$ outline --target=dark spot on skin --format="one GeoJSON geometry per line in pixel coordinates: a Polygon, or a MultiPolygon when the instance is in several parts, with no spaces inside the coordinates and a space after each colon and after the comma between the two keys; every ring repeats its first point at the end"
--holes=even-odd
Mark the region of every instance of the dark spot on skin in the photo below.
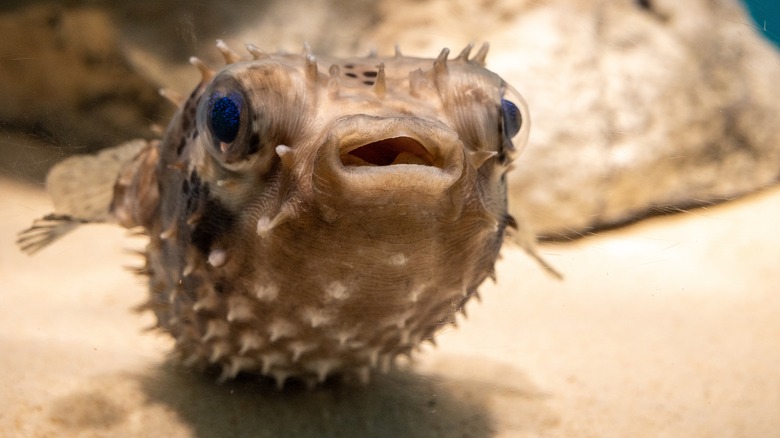
{"type": "Polygon", "coordinates": [[[208,198],[205,202],[203,215],[191,235],[192,243],[196,248],[204,254],[208,254],[216,238],[232,229],[236,221],[236,217],[234,213],[229,210],[217,200],[213,198],[208,198]]]}
{"type": "Polygon", "coordinates": [[[255,132],[254,131],[249,140],[247,153],[250,155],[258,152],[260,147],[260,139],[258,133],[255,132]]]}
{"type": "Polygon", "coordinates": [[[373,78],[377,77],[378,73],[379,72],[373,71],[365,71],[367,72],[363,72],[363,76],[369,78],[373,78]]]}
{"type": "Polygon", "coordinates": [[[660,21],[665,22],[669,19],[668,15],[656,9],[654,4],[652,0],[634,0],[636,5],[641,9],[652,15],[660,21]]]}
{"type": "Polygon", "coordinates": [[[345,63],[344,68],[348,69],[352,69],[356,66],[353,64],[346,64],[345,63]]]}
{"type": "Polygon", "coordinates": [[[208,194],[208,186],[204,186],[201,182],[199,176],[196,172],[192,172],[189,179],[182,182],[182,194],[186,201],[185,200],[184,218],[185,220],[197,210],[199,201],[202,197],[204,189],[206,197],[208,194]]]}
{"type": "Polygon", "coordinates": [[[176,154],[179,156],[181,156],[183,150],[187,142],[186,139],[187,138],[181,137],[177,146],[176,150],[176,154]]]}
{"type": "Polygon", "coordinates": [[[651,0],[635,0],[637,5],[641,8],[647,10],[652,10],[651,0]]]}
{"type": "Polygon", "coordinates": [[[190,97],[185,104],[184,108],[182,111],[180,119],[180,132],[187,133],[185,132],[190,132],[195,125],[195,121],[199,99],[196,95],[198,90],[194,90],[190,97]]]}
{"type": "Polygon", "coordinates": [[[183,219],[186,221],[192,214],[198,214],[199,218],[190,236],[192,244],[205,255],[209,253],[216,238],[232,229],[236,220],[236,215],[216,199],[210,196],[209,185],[201,180],[197,172],[192,172],[189,179],[184,181],[182,189],[186,199],[183,219]]]}
{"type": "Polygon", "coordinates": [[[362,82],[364,83],[362,84],[369,85],[374,85],[374,81],[371,81],[367,80],[362,82]]]}
{"type": "Polygon", "coordinates": [[[357,74],[350,72],[345,73],[346,76],[353,78],[357,78],[357,74]]]}
{"type": "Polygon", "coordinates": [[[52,28],[57,28],[61,25],[62,21],[62,15],[58,10],[47,17],[46,22],[47,25],[52,28]]]}

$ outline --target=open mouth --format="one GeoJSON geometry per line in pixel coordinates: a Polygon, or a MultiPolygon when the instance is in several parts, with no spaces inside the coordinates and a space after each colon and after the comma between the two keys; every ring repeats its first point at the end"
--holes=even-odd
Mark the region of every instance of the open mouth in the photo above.
{"type": "Polygon", "coordinates": [[[387,166],[404,164],[411,165],[435,166],[433,155],[418,141],[410,137],[401,136],[397,137],[384,139],[360,146],[341,154],[340,158],[343,165],[349,167],[372,166],[387,166]]]}

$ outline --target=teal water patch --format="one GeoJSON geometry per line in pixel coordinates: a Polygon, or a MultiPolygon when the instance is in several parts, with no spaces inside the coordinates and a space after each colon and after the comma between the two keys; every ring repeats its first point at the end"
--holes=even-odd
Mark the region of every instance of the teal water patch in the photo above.
{"type": "Polygon", "coordinates": [[[768,39],[774,43],[776,47],[780,48],[780,0],[743,0],[756,24],[758,30],[768,39]]]}

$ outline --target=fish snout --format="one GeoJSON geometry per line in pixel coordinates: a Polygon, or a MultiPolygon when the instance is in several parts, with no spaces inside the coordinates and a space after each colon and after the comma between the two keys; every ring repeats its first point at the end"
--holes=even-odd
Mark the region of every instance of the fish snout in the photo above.
{"type": "Polygon", "coordinates": [[[462,181],[464,172],[464,146],[455,131],[439,122],[413,117],[394,117],[388,118],[365,115],[355,115],[339,119],[330,132],[328,139],[315,157],[313,184],[316,194],[324,204],[331,206],[365,206],[387,204],[424,206],[438,202],[462,181]]]}

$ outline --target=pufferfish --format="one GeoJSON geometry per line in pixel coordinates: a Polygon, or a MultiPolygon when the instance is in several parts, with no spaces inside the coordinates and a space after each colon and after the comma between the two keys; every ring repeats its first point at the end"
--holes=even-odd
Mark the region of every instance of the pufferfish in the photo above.
{"type": "Polygon", "coordinates": [[[150,298],[142,307],[155,312],[158,328],[175,338],[174,357],[186,366],[219,371],[223,380],[248,372],[273,378],[281,388],[288,377],[315,384],[335,375],[367,381],[374,369],[387,369],[399,355],[409,355],[443,328],[456,322],[456,315],[487,278],[494,278],[494,266],[506,233],[517,224],[507,211],[506,174],[516,153],[527,141],[530,126],[527,106],[519,93],[485,66],[487,43],[472,57],[472,44],[451,59],[446,48],[434,59],[403,56],[397,48],[394,57],[317,58],[306,48],[303,54],[269,53],[247,44],[249,56],[243,58],[220,41],[216,44],[227,64],[216,72],[195,57],[191,59],[203,78],[187,99],[165,90],[161,93],[180,106],[160,140],[136,140],[94,155],[69,158],[54,167],[46,181],[57,212],[38,220],[20,235],[19,244],[28,252],[36,251],[81,223],[112,221],[149,237],[140,274],[148,276],[150,298]]]}

